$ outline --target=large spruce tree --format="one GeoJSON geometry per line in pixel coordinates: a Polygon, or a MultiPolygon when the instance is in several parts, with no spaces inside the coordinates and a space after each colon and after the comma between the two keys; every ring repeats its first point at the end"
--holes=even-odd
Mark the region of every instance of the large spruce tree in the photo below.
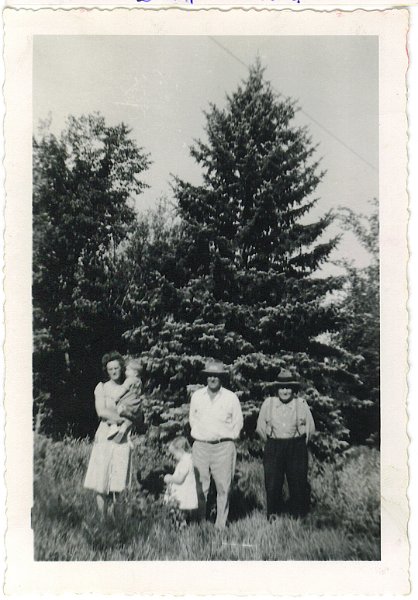
{"type": "Polygon", "coordinates": [[[255,270],[288,277],[301,277],[314,272],[328,257],[335,240],[322,244],[316,242],[332,219],[329,214],[316,222],[303,225],[300,220],[319,200],[312,196],[324,173],[318,171],[319,164],[314,158],[315,150],[305,130],[294,126],[295,106],[291,100],[278,98],[263,76],[263,70],[258,63],[251,71],[244,86],[227,99],[227,106],[222,111],[213,105],[206,115],[207,143],[199,141],[190,152],[203,169],[204,185],[196,187],[177,179],[176,190],[180,213],[196,243],[195,263],[200,273],[209,272],[214,256],[227,263],[232,262],[235,270],[255,270]]]}
{"type": "MultiPolygon", "coordinates": [[[[338,405],[338,398],[345,394],[343,382],[353,377],[338,365],[338,351],[317,340],[320,334],[338,329],[338,314],[326,295],[338,285],[336,278],[314,278],[315,271],[326,261],[337,242],[336,237],[323,242],[326,229],[332,220],[331,214],[309,221],[309,211],[319,202],[314,193],[322,177],[314,147],[305,129],[294,125],[296,107],[292,101],[278,96],[264,77],[263,69],[258,62],[250,69],[248,78],[227,100],[224,109],[212,105],[206,115],[206,141],[197,141],[190,153],[202,168],[203,182],[199,187],[176,178],[174,188],[181,224],[172,271],[163,273],[159,290],[161,317],[156,336],[151,336],[148,324],[140,325],[126,334],[132,349],[148,351],[144,364],[149,381],[178,404],[186,402],[185,385],[197,382],[205,357],[217,357],[232,366],[232,388],[239,391],[247,419],[247,432],[251,432],[261,401],[269,391],[280,367],[287,366],[299,372],[323,434],[317,450],[325,455],[344,447],[347,434],[338,405]]],[[[165,404],[165,418],[171,422],[176,414],[168,412],[165,404]]]]}

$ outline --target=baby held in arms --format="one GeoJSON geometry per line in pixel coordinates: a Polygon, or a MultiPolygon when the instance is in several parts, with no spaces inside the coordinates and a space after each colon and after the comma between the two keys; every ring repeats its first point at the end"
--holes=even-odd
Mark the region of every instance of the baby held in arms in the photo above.
{"type": "Polygon", "coordinates": [[[107,437],[117,443],[123,442],[134,424],[142,425],[143,421],[143,413],[141,405],[142,382],[140,378],[141,365],[139,359],[131,359],[127,362],[126,369],[126,378],[116,399],[116,410],[123,419],[122,424],[111,424],[107,437]]]}

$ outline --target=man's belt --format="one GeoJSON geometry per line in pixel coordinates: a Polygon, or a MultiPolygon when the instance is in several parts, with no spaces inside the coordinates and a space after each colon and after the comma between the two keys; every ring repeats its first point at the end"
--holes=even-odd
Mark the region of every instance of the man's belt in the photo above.
{"type": "Polygon", "coordinates": [[[235,440],[231,438],[221,438],[217,440],[209,440],[211,441],[205,440],[201,440],[195,439],[195,441],[200,442],[211,444],[216,444],[224,442],[234,442],[235,440]]]}
{"type": "Polygon", "coordinates": [[[268,441],[269,440],[274,440],[278,441],[279,440],[296,440],[306,438],[306,434],[301,434],[303,435],[296,436],[296,435],[289,437],[275,438],[277,437],[267,436],[268,441]]]}

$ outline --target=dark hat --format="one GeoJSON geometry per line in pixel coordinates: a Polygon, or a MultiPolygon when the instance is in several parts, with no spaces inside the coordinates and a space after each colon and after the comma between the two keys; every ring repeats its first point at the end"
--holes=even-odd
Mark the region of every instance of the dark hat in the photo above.
{"type": "Polygon", "coordinates": [[[275,382],[278,387],[297,387],[299,386],[299,382],[295,379],[290,371],[286,369],[281,369],[276,381],[275,382]]]}
{"type": "Polygon", "coordinates": [[[208,361],[205,366],[205,369],[202,370],[202,374],[209,376],[212,375],[218,376],[219,375],[225,375],[229,373],[225,368],[224,364],[220,361],[215,361],[211,360],[213,361],[208,361]]]}

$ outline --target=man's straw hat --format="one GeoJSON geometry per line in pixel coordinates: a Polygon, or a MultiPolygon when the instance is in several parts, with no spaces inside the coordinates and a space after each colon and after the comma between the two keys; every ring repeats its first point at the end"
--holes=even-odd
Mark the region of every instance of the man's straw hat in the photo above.
{"type": "Polygon", "coordinates": [[[202,374],[209,376],[211,375],[216,376],[221,375],[225,375],[229,373],[222,362],[221,361],[217,361],[211,360],[206,363],[205,367],[206,368],[202,370],[202,374]]]}

